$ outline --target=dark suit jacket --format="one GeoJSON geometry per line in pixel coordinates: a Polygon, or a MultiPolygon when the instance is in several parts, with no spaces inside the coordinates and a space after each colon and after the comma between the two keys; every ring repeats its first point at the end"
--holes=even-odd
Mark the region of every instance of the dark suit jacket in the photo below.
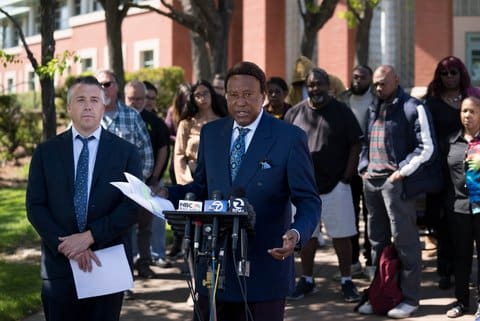
{"type": "MultiPolygon", "coordinates": [[[[302,242],[309,240],[320,218],[321,202],[316,191],[312,163],[308,149],[306,134],[299,128],[276,119],[264,112],[234,182],[230,180],[229,157],[232,133],[233,120],[230,116],[208,123],[202,128],[198,158],[198,166],[194,176],[194,182],[188,185],[169,188],[170,199],[175,202],[187,192],[193,192],[204,199],[217,190],[221,191],[225,199],[231,194],[232,186],[245,188],[246,196],[256,211],[255,235],[249,237],[248,258],[251,263],[250,275],[247,279],[248,297],[249,302],[282,299],[294,289],[294,261],[292,256],[283,261],[274,260],[267,252],[269,248],[282,247],[282,235],[288,230],[295,227],[300,233],[302,242]],[[296,206],[297,211],[293,224],[291,213],[291,202],[296,206]],[[267,162],[271,169],[262,169],[261,162],[267,162]]],[[[225,291],[217,293],[217,299],[229,301],[242,301],[237,279],[234,271],[230,252],[227,256],[225,291]]],[[[197,287],[203,281],[197,277],[197,287]]],[[[199,288],[200,292],[206,293],[205,289],[199,288]]],[[[200,274],[203,266],[199,266],[200,274]]]]}
{"type": "MultiPolygon", "coordinates": [[[[79,232],[77,225],[73,202],[74,176],[74,166],[72,136],[73,131],[69,130],[39,145],[33,155],[31,162],[26,197],[27,217],[41,237],[42,254],[41,263],[41,274],[43,279],[50,279],[73,278],[68,259],[62,254],[57,251],[60,236],[67,236],[79,232]]],[[[128,240],[130,227],[135,223],[138,209],[136,205],[125,197],[117,188],[109,183],[113,181],[125,181],[124,172],[128,172],[140,178],[142,177],[140,156],[136,147],[124,140],[102,129],[93,173],[88,206],[87,229],[91,230],[95,242],[91,248],[95,250],[122,243],[126,244],[127,256],[131,259],[130,243],[128,240]]]]}

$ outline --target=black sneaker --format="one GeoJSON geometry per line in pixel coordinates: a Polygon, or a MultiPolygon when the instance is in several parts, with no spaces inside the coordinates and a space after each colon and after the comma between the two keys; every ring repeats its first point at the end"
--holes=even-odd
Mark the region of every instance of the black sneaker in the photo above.
{"type": "Polygon", "coordinates": [[[304,296],[313,292],[315,288],[315,283],[313,282],[311,283],[306,281],[305,277],[301,277],[296,285],[295,291],[289,296],[287,296],[287,299],[292,300],[299,300],[303,298],[304,296]]]}
{"type": "Polygon", "coordinates": [[[351,303],[360,301],[360,296],[356,288],[356,287],[351,280],[346,280],[341,286],[342,293],[345,301],[351,303]]]}

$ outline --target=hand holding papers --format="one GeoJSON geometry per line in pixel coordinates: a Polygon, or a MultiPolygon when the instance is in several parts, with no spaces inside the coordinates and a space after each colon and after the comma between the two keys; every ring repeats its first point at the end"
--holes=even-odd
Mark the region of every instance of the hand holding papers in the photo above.
{"type": "Polygon", "coordinates": [[[111,184],[120,189],[122,193],[134,201],[138,204],[143,207],[156,216],[164,219],[163,211],[169,211],[174,210],[174,206],[169,200],[156,196],[152,196],[151,193],[150,187],[149,187],[136,177],[128,173],[124,173],[128,182],[111,182],[111,184]]]}
{"type": "Polygon", "coordinates": [[[121,292],[134,287],[133,279],[125,252],[123,244],[99,250],[94,252],[102,264],[100,267],[93,263],[91,272],[85,272],[81,270],[75,260],[70,260],[70,264],[72,269],[78,299],[87,298],[121,292]]]}

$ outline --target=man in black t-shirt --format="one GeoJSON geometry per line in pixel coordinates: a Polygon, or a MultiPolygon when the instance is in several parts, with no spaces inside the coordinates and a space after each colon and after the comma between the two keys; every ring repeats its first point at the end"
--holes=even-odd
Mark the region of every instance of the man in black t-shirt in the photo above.
{"type": "MultiPolygon", "coordinates": [[[[362,134],[361,129],[353,113],[347,106],[328,95],[329,85],[328,75],[323,69],[314,68],[307,74],[306,81],[309,97],[289,110],[284,120],[302,128],[307,134],[309,147],[313,162],[318,191],[322,200],[322,221],[332,241],[338,258],[341,277],[341,289],[346,302],[357,302],[360,298],[351,277],[352,247],[350,237],[357,234],[350,184],[350,180],[356,172],[362,134]]],[[[312,237],[303,248],[301,253],[302,263],[302,276],[295,290],[289,299],[299,299],[314,290],[313,271],[314,258],[317,247],[317,235],[319,226],[312,237]]]]}

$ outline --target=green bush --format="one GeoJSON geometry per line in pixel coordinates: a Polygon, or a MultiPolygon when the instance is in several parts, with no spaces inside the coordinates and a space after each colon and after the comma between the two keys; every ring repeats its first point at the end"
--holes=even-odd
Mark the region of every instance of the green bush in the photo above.
{"type": "Polygon", "coordinates": [[[4,159],[10,160],[15,158],[15,153],[19,147],[23,147],[27,153],[31,153],[33,150],[37,142],[41,141],[41,112],[25,111],[22,110],[15,95],[6,95],[4,96],[0,96],[0,153],[4,159]]]}
{"type": "Polygon", "coordinates": [[[157,103],[158,110],[160,114],[165,115],[168,108],[171,104],[176,91],[176,87],[184,81],[184,72],[182,68],[177,66],[165,67],[153,69],[141,69],[135,72],[129,72],[125,74],[125,78],[126,82],[136,79],[137,80],[143,81],[147,80],[154,84],[158,90],[157,103]]]}

